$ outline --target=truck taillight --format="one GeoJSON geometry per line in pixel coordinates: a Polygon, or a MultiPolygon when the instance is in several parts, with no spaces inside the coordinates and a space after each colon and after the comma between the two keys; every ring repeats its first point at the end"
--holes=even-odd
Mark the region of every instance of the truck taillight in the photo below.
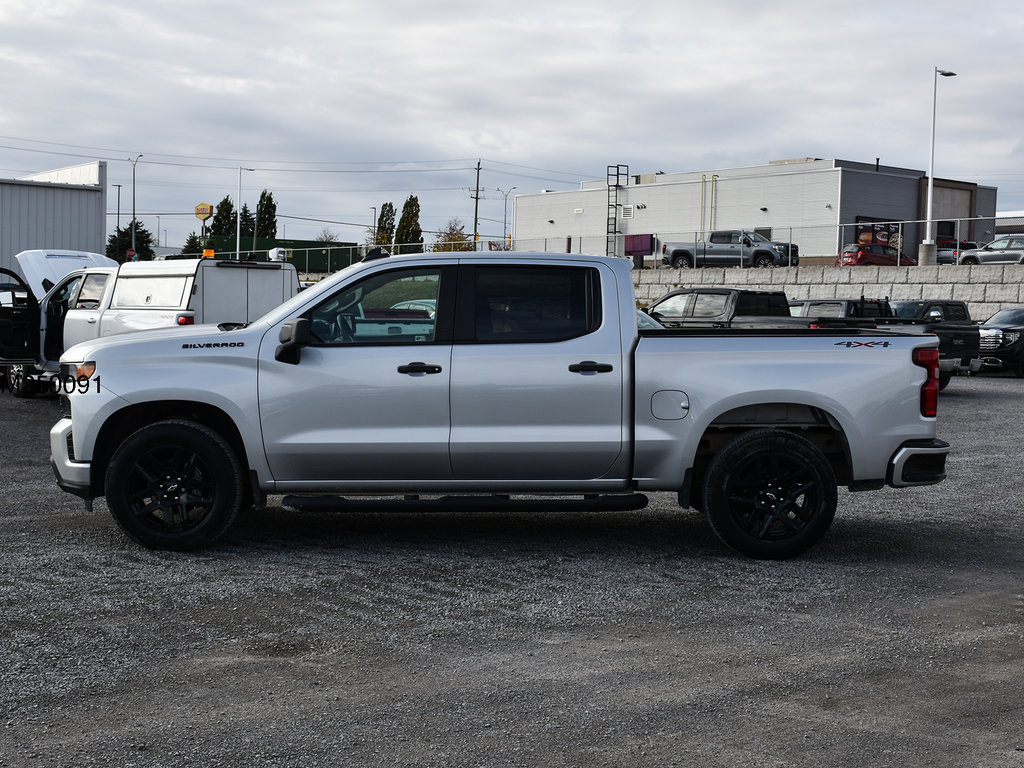
{"type": "Polygon", "coordinates": [[[194,316],[188,315],[179,315],[177,318],[177,322],[178,326],[191,325],[195,323],[194,316]]]}
{"type": "Polygon", "coordinates": [[[667,253],[667,246],[668,245],[664,244],[662,246],[662,251],[663,255],[667,253]]]}
{"type": "Polygon", "coordinates": [[[912,357],[913,363],[926,369],[928,373],[927,377],[921,389],[920,404],[921,415],[927,417],[936,417],[937,411],[939,384],[939,356],[937,348],[918,348],[913,351],[912,357]]]}

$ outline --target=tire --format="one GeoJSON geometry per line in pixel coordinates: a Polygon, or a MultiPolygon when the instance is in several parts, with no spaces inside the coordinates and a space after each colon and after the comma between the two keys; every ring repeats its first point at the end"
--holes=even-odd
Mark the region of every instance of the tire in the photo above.
{"type": "Polygon", "coordinates": [[[754,256],[753,267],[758,268],[767,268],[774,267],[774,260],[771,256],[764,254],[754,256]]]}
{"type": "Polygon", "coordinates": [[[744,555],[759,559],[787,559],[801,554],[821,539],[833,521],[837,504],[837,493],[835,475],[827,459],[812,443],[800,436],[778,429],[760,429],[743,433],[728,443],[715,455],[706,472],[703,492],[705,513],[712,528],[722,541],[744,555]]]}
{"type": "Polygon", "coordinates": [[[692,264],[690,258],[685,255],[678,255],[672,257],[672,266],[676,268],[683,269],[691,268],[692,264]]]}
{"type": "Polygon", "coordinates": [[[202,425],[187,421],[162,421],[142,428],[131,435],[117,448],[107,469],[105,491],[108,506],[121,531],[145,548],[190,551],[210,545],[226,532],[239,512],[244,495],[243,472],[235,452],[219,434],[202,425]]]}
{"type": "Polygon", "coordinates": [[[961,265],[975,265],[979,264],[978,258],[974,257],[964,257],[960,262],[961,265]]]}
{"type": "Polygon", "coordinates": [[[939,379],[939,390],[942,391],[947,387],[951,380],[953,374],[940,374],[939,379]]]}
{"type": "Polygon", "coordinates": [[[7,369],[7,378],[8,388],[13,396],[21,398],[32,398],[36,393],[36,388],[33,381],[29,379],[25,365],[10,365],[7,369]]]}

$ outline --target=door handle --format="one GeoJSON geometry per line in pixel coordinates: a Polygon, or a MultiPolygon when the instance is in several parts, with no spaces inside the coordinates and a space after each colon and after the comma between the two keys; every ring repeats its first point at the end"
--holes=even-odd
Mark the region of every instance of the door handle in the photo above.
{"type": "Polygon", "coordinates": [[[398,366],[397,371],[402,374],[416,375],[419,374],[437,374],[442,372],[442,367],[435,364],[428,364],[421,362],[414,362],[407,364],[398,366]]]}
{"type": "Polygon", "coordinates": [[[613,371],[613,365],[605,363],[599,363],[592,361],[584,361],[579,363],[569,365],[568,371],[576,373],[601,373],[613,371]]]}
{"type": "Polygon", "coordinates": [[[95,324],[97,322],[97,318],[91,317],[87,319],[87,323],[91,324],[95,324]]]}

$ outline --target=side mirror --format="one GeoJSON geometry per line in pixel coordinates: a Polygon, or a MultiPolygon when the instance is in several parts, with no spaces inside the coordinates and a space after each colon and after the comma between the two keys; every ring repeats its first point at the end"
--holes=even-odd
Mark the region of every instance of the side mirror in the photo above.
{"type": "Polygon", "coordinates": [[[937,309],[933,309],[928,312],[928,318],[936,320],[942,320],[942,314],[941,310],[937,309]]]}
{"type": "Polygon", "coordinates": [[[744,237],[742,240],[742,244],[747,247],[751,246],[751,241],[748,237],[744,237]]]}
{"type": "Polygon", "coordinates": [[[310,336],[310,322],[308,318],[296,318],[287,321],[283,324],[279,336],[279,345],[275,351],[275,359],[280,362],[296,365],[301,361],[301,348],[309,344],[310,336]]]}

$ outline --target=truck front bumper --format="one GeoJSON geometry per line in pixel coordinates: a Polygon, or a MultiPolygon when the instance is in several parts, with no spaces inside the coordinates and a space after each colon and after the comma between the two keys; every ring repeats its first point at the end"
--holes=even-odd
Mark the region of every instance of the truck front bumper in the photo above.
{"type": "Polygon", "coordinates": [[[91,463],[75,461],[72,437],[72,422],[70,418],[63,418],[52,427],[50,433],[50,441],[51,451],[50,462],[59,487],[63,490],[90,501],[93,496],[91,489],[91,463]]]}
{"type": "Polygon", "coordinates": [[[887,480],[888,485],[895,487],[910,487],[937,484],[946,478],[945,463],[950,447],[948,443],[937,439],[909,440],[900,446],[890,459],[887,480]]]}

